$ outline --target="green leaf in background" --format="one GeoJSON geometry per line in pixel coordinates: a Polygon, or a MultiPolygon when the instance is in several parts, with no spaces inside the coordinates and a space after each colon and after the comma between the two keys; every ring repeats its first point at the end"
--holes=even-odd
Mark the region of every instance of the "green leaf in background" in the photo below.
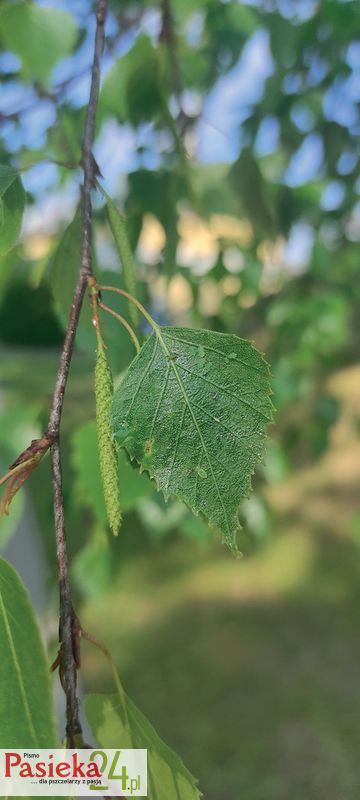
{"type": "MultiPolygon", "coordinates": [[[[82,237],[81,210],[78,208],[73,219],[63,232],[58,245],[51,258],[47,275],[54,299],[55,311],[65,331],[67,325],[74,293],[78,278],[80,264],[82,237]]],[[[90,304],[85,301],[82,308],[77,335],[77,341],[80,346],[93,352],[95,348],[95,340],[91,317],[90,304]]]]}
{"type": "MultiPolygon", "coordinates": [[[[62,232],[59,241],[50,258],[44,277],[51,289],[53,295],[55,312],[65,332],[67,325],[75,288],[78,280],[80,264],[82,240],[82,228],[80,207],[78,208],[72,220],[62,232]]],[[[85,297],[81,312],[76,338],[77,345],[83,350],[90,352],[93,357],[96,346],[96,341],[89,300],[85,297]]],[[[109,358],[112,368],[121,369],[128,363],[133,351],[133,346],[127,334],[123,330],[114,343],[109,354],[109,358]],[[112,364],[111,357],[115,358],[112,364]]],[[[102,332],[105,341],[111,341],[119,331],[119,323],[105,314],[102,318],[102,332]]],[[[103,272],[96,263],[94,251],[92,257],[95,271],[99,279],[104,283],[110,282],[116,286],[119,281],[119,276],[113,273],[103,272]]]]}
{"type": "Polygon", "coordinates": [[[71,575],[78,591],[87,597],[95,597],[106,592],[111,584],[111,578],[113,571],[113,555],[109,546],[109,542],[107,533],[103,527],[95,526],[90,538],[86,542],[85,546],[73,557],[71,565],[71,575]]]}
{"type": "Polygon", "coordinates": [[[11,510],[11,514],[7,515],[4,514],[0,516],[0,550],[4,550],[8,542],[15,533],[17,529],[24,512],[24,493],[18,493],[12,501],[11,510]]]}
{"type": "Polygon", "coordinates": [[[120,121],[130,121],[136,124],[148,119],[153,120],[154,116],[161,106],[162,102],[157,55],[156,51],[149,36],[141,35],[136,40],[131,50],[114,63],[105,80],[100,96],[100,111],[114,113],[120,121]]]}
{"type": "Polygon", "coordinates": [[[181,533],[187,537],[190,540],[194,542],[198,545],[204,547],[208,545],[210,541],[210,533],[209,528],[199,517],[195,517],[190,514],[187,514],[181,523],[180,528],[181,533]]]}
{"type": "Polygon", "coordinates": [[[0,639],[1,643],[0,682],[2,689],[0,696],[0,747],[34,748],[38,747],[51,748],[56,746],[56,738],[54,716],[52,704],[49,667],[32,607],[27,592],[18,575],[10,564],[0,558],[0,639]]]}
{"type": "Polygon", "coordinates": [[[68,13],[52,8],[43,8],[34,3],[12,3],[6,2],[1,4],[0,13],[0,35],[5,48],[15,53],[21,59],[24,73],[26,78],[46,83],[53,68],[60,59],[68,55],[72,50],[75,44],[77,36],[77,28],[74,18],[68,13]]]}
{"type": "MultiPolygon", "coordinates": [[[[89,507],[94,511],[100,525],[106,526],[107,518],[101,481],[97,441],[97,431],[95,421],[89,421],[75,432],[73,439],[73,462],[76,472],[76,494],[81,505],[89,507]]],[[[141,475],[128,461],[124,452],[120,451],[118,455],[119,473],[119,481],[121,489],[121,503],[123,511],[127,511],[135,507],[138,501],[152,492],[153,486],[146,475],[141,475]]]]}
{"type": "MultiPolygon", "coordinates": [[[[136,276],[134,260],[127,233],[125,219],[120,213],[115,205],[105,190],[101,186],[101,191],[105,198],[107,203],[107,212],[110,226],[116,245],[121,264],[125,289],[136,298],[136,276]]],[[[134,328],[138,328],[139,318],[139,312],[132,302],[128,304],[130,318],[134,328]]]]}
{"type": "Polygon", "coordinates": [[[122,702],[118,695],[110,695],[92,694],[87,697],[85,702],[86,714],[94,735],[101,746],[109,748],[144,748],[148,750],[148,796],[150,800],[195,800],[199,800],[201,793],[197,787],[196,780],[187,769],[177,754],[162,741],[148,720],[128,697],[124,694],[122,702]]]}
{"type": "Polygon", "coordinates": [[[18,175],[18,171],[11,166],[7,165],[0,165],[0,197],[4,196],[3,195],[15,180],[18,175]]]}
{"type": "MultiPolygon", "coordinates": [[[[1,257],[0,279],[0,304],[2,305],[3,301],[7,294],[9,286],[11,283],[14,272],[19,262],[19,255],[16,248],[14,248],[1,257]]],[[[0,201],[0,232],[1,230],[1,216],[2,212],[1,207],[1,198],[0,201]]],[[[3,307],[1,311],[3,312],[3,307]]]]}
{"type": "Polygon", "coordinates": [[[181,328],[156,328],[130,366],[124,379],[115,393],[112,413],[114,433],[119,443],[153,477],[166,496],[175,495],[185,502],[195,514],[201,513],[211,525],[221,530],[224,541],[236,551],[236,535],[239,529],[238,508],[241,498],[248,496],[251,488],[251,476],[263,453],[267,426],[272,419],[269,370],[262,356],[250,343],[235,336],[203,330],[192,330],[181,328]]]}
{"type": "Polygon", "coordinates": [[[19,174],[15,171],[13,167],[6,165],[0,165],[0,254],[5,254],[16,242],[20,233],[24,208],[25,208],[26,196],[19,174]]]}
{"type": "MultiPolygon", "coordinates": [[[[173,0],[172,6],[177,18],[183,22],[187,16],[192,14],[194,9],[194,5],[192,0],[173,0]]],[[[200,12],[202,8],[206,7],[207,0],[199,0],[198,5],[200,12]]]]}
{"type": "Polygon", "coordinates": [[[49,274],[50,285],[53,293],[56,306],[61,322],[66,326],[67,323],[79,270],[82,237],[81,218],[80,209],[77,209],[75,216],[63,232],[58,245],[51,259],[49,274]]]}
{"type": "Polygon", "coordinates": [[[239,198],[240,204],[240,210],[250,218],[258,234],[262,236],[272,234],[274,229],[274,212],[269,194],[269,189],[257,160],[252,153],[250,149],[243,149],[239,158],[232,167],[229,173],[231,183],[239,198]]]}
{"type": "Polygon", "coordinates": [[[163,496],[155,491],[153,496],[149,498],[143,498],[138,504],[137,509],[137,513],[144,527],[154,542],[158,542],[170,533],[180,527],[182,520],[186,517],[188,513],[184,505],[175,499],[165,502],[163,496]]]}

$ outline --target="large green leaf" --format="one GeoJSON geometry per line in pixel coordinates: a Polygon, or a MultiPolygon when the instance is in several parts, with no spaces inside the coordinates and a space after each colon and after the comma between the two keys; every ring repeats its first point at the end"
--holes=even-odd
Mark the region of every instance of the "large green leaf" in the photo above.
{"type": "Polygon", "coordinates": [[[6,2],[1,4],[0,13],[0,34],[5,47],[18,55],[21,59],[25,76],[31,79],[46,82],[52,69],[59,60],[69,54],[75,45],[77,34],[77,28],[74,18],[69,13],[52,8],[43,8],[34,3],[25,2],[16,4],[6,2]]]}
{"type": "Polygon", "coordinates": [[[46,658],[31,604],[26,590],[17,574],[10,564],[0,558],[0,633],[1,649],[0,672],[0,748],[14,747],[23,748],[39,747],[48,748],[56,746],[55,724],[51,696],[49,665],[46,658]]]}
{"type": "Polygon", "coordinates": [[[166,496],[175,495],[187,503],[196,514],[202,513],[211,525],[221,530],[223,538],[232,549],[236,549],[236,534],[239,529],[238,506],[241,498],[248,496],[251,488],[251,476],[257,463],[262,457],[267,426],[272,417],[268,366],[261,355],[250,343],[235,336],[208,331],[166,327],[156,328],[130,366],[124,379],[115,393],[112,413],[114,433],[118,441],[149,473],[166,496]]]}
{"type": "Polygon", "coordinates": [[[25,191],[18,173],[13,167],[6,165],[0,165],[0,254],[4,254],[15,244],[20,233],[26,198],[25,191]]]}
{"type": "Polygon", "coordinates": [[[86,697],[86,713],[95,737],[102,747],[113,748],[144,748],[148,750],[148,794],[149,800],[192,800],[198,800],[201,796],[195,779],[187,769],[177,754],[168,747],[160,738],[150,723],[130,699],[124,694],[122,702],[118,695],[93,695],[86,697]]]}

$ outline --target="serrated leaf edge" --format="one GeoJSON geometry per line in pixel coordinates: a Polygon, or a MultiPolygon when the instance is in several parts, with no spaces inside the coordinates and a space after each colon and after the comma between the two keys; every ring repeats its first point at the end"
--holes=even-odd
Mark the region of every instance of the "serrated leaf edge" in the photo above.
{"type": "MultiPolygon", "coordinates": [[[[119,445],[120,449],[125,449],[129,456],[131,461],[135,461],[139,465],[140,473],[146,472],[155,484],[158,491],[162,492],[167,502],[170,497],[178,498],[197,517],[205,519],[211,530],[220,531],[222,536],[222,540],[236,556],[239,552],[236,540],[239,533],[242,529],[238,516],[239,507],[241,502],[250,496],[252,489],[252,478],[258,463],[263,463],[266,455],[266,438],[264,435],[264,442],[259,454],[257,463],[248,475],[247,490],[240,499],[236,514],[237,520],[233,528],[229,527],[228,518],[214,474],[208,454],[207,459],[211,472],[225,516],[229,538],[227,539],[224,530],[212,522],[204,512],[195,510],[189,501],[175,491],[168,492],[165,487],[161,486],[155,475],[148,466],[144,465],[133,455],[127,450],[126,445],[119,445]]],[[[173,369],[187,405],[183,407],[188,408],[201,441],[203,444],[203,438],[194,415],[184,387],[173,360],[162,335],[160,326],[154,326],[155,344],[147,368],[142,375],[138,388],[132,399],[128,414],[131,409],[142,383],[146,376],[155,356],[157,344],[159,341],[167,357],[169,366],[173,369]]],[[[262,414],[267,421],[266,428],[273,422],[274,414],[274,406],[271,400],[272,391],[270,382],[271,376],[270,367],[263,355],[252,343],[235,335],[217,332],[219,336],[233,337],[236,342],[240,341],[248,343],[252,350],[259,354],[266,369],[263,374],[267,379],[268,395],[270,406],[270,417],[262,414]]],[[[156,412],[160,405],[163,395],[162,391],[158,402],[154,417],[156,420],[156,412]]],[[[242,361],[244,366],[251,368],[253,366],[242,361]]],[[[196,343],[188,342],[186,344],[196,347],[196,343]]],[[[137,355],[132,363],[136,361],[137,355]]],[[[205,333],[207,329],[202,329],[205,333]]],[[[215,348],[206,348],[211,350],[215,348]]],[[[206,454],[207,449],[205,444],[206,454]]]]}

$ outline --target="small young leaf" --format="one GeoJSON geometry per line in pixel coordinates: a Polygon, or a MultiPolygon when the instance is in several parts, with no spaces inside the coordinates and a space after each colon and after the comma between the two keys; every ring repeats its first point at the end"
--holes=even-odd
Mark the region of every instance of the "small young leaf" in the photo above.
{"type": "Polygon", "coordinates": [[[0,672],[0,748],[49,748],[56,747],[56,738],[54,717],[51,694],[49,665],[47,661],[34,615],[27,592],[15,570],[4,560],[0,558],[0,633],[1,649],[0,672]]]}
{"type": "Polygon", "coordinates": [[[45,83],[56,63],[63,57],[70,53],[76,41],[77,31],[75,20],[69,13],[52,8],[42,8],[35,4],[23,2],[18,3],[2,2],[0,10],[0,33],[5,47],[19,56],[22,61],[23,70],[27,78],[45,83]]]}
{"type": "Polygon", "coordinates": [[[162,741],[150,723],[130,699],[125,695],[122,702],[118,695],[100,695],[93,694],[86,697],[86,713],[95,737],[102,747],[112,748],[144,748],[148,750],[148,800],[196,800],[200,800],[202,795],[197,786],[196,780],[187,769],[178,755],[162,741]]]}
{"type": "Polygon", "coordinates": [[[100,469],[104,493],[105,503],[109,525],[114,535],[118,534],[121,524],[121,508],[120,504],[116,449],[111,430],[110,421],[110,414],[113,395],[113,383],[110,368],[103,347],[99,345],[97,355],[95,371],[95,384],[96,416],[100,469]]]}
{"type": "Polygon", "coordinates": [[[4,254],[13,247],[17,240],[20,233],[24,208],[25,208],[26,196],[19,174],[15,171],[13,167],[6,165],[0,165],[0,254],[4,254]]]}
{"type": "Polygon", "coordinates": [[[112,421],[115,437],[154,479],[166,496],[176,495],[197,514],[201,513],[211,525],[221,530],[224,541],[236,551],[236,534],[239,529],[238,506],[241,498],[248,496],[251,488],[251,476],[257,462],[262,458],[267,427],[272,418],[269,369],[261,355],[250,343],[235,336],[208,331],[157,327],[130,366],[124,379],[115,393],[112,411],[112,421]]]}

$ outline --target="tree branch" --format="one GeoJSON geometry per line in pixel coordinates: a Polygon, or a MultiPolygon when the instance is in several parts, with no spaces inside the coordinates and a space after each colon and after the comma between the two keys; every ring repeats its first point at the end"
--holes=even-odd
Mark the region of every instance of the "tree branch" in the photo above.
{"type": "Polygon", "coordinates": [[[170,0],[162,0],[162,25],[160,33],[160,41],[164,42],[168,50],[172,73],[171,77],[172,79],[174,93],[179,103],[181,109],[180,102],[182,90],[182,85],[179,65],[177,59],[177,55],[176,51],[177,47],[177,41],[170,0]]]}
{"type": "Polygon", "coordinates": [[[60,605],[59,612],[60,664],[66,696],[66,727],[68,746],[74,747],[81,738],[82,731],[80,722],[76,686],[76,671],[79,665],[77,655],[77,622],[73,609],[69,577],[64,512],[60,447],[59,437],[64,395],[69,372],[78,322],[88,280],[92,275],[91,249],[92,235],[92,220],[91,189],[94,184],[96,166],[92,154],[100,77],[100,59],[103,51],[105,35],[104,28],[107,6],[107,0],[97,0],[96,27],[90,94],[86,117],[82,149],[82,161],[84,172],[82,195],[83,236],[79,277],[73,300],[58,371],[47,433],[51,441],[51,454],[56,544],[56,551],[59,574],[60,605]]]}

